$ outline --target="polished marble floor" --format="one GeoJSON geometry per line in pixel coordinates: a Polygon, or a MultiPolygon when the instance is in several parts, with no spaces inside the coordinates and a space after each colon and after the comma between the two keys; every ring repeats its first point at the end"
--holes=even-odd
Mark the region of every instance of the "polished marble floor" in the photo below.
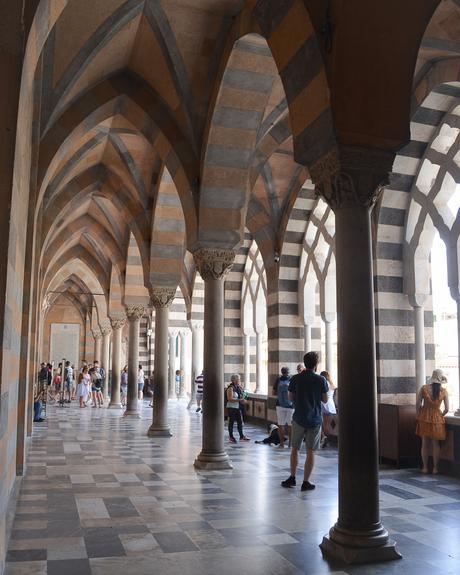
{"type": "MultiPolygon", "coordinates": [[[[200,447],[201,415],[186,409],[186,404],[172,402],[169,408],[173,438],[147,438],[146,433],[152,412],[144,403],[141,420],[126,420],[113,410],[49,407],[47,422],[35,425],[30,448],[28,470],[23,480],[7,557],[6,575],[193,575],[198,574],[227,575],[362,574],[443,575],[460,573],[460,481],[446,477],[422,476],[414,470],[384,470],[381,475],[381,502],[382,518],[403,556],[402,560],[385,564],[348,567],[328,563],[323,559],[318,544],[337,517],[337,452],[332,448],[323,449],[318,455],[312,480],[318,485],[315,491],[305,493],[281,488],[279,482],[287,476],[289,451],[248,443],[228,446],[235,470],[216,472],[195,472],[192,463],[200,447]]],[[[244,431],[253,439],[264,437],[262,429],[247,425],[244,431]]]]}

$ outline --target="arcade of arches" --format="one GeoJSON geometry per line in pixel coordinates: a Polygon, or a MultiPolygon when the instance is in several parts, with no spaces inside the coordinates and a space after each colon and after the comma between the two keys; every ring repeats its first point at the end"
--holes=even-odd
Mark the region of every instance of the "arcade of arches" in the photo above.
{"type": "MultiPolygon", "coordinates": [[[[151,514],[148,536],[122,531],[116,545],[149,557],[151,543],[164,573],[178,573],[158,555],[181,536],[191,542],[189,572],[207,573],[218,543],[243,524],[226,524],[225,502],[241,503],[227,480],[241,481],[241,490],[260,480],[266,503],[283,513],[276,491],[280,475],[244,475],[243,450],[250,458],[271,457],[252,442],[237,450],[228,446],[224,434],[224,389],[232,373],[239,373],[249,394],[248,421],[265,425],[275,419],[270,389],[282,366],[294,368],[308,348],[320,351],[321,368],[331,372],[338,385],[338,445],[320,465],[338,466],[338,486],[328,492],[332,511],[321,523],[295,530],[253,531],[267,545],[255,555],[277,558],[239,568],[244,573],[299,573],[319,554],[318,572],[371,573],[330,565],[387,561],[412,553],[425,561],[422,522],[398,531],[397,513],[416,513],[406,500],[421,499],[431,533],[446,524],[458,535],[460,418],[453,413],[446,418],[448,438],[442,449],[443,481],[409,472],[384,484],[392,504],[381,510],[379,490],[379,447],[393,441],[405,456],[417,443],[411,427],[416,393],[436,366],[448,371],[451,411],[459,410],[459,352],[446,358],[435,324],[445,316],[433,306],[432,254],[435,237],[445,244],[448,291],[454,303],[448,339],[460,348],[460,65],[460,2],[456,0],[97,0],[4,0],[0,5],[0,60],[2,71],[0,122],[1,211],[0,216],[0,573],[73,573],[82,560],[80,573],[103,573],[101,555],[90,553],[92,534],[74,536],[82,543],[81,555],[46,555],[39,512],[51,533],[62,496],[56,479],[93,477],[89,455],[58,474],[51,445],[73,424],[77,439],[64,439],[63,459],[76,457],[70,442],[89,437],[90,414],[49,406],[46,423],[32,424],[34,390],[40,361],[100,361],[110,378],[110,408],[102,411],[95,434],[110,429],[149,450],[153,481],[138,473],[139,497],[151,514]],[[175,473],[167,473],[173,457],[190,481],[215,482],[220,513],[193,516],[216,530],[213,549],[205,535],[186,535],[185,521],[162,531],[155,521],[174,508],[170,491],[164,499],[153,490],[157,479],[174,482],[175,473]],[[190,445],[187,400],[195,398],[194,378],[203,368],[205,376],[204,407],[190,445]],[[153,378],[153,410],[137,398],[137,363],[153,378]],[[120,370],[128,364],[127,410],[120,411],[120,370]],[[300,531],[316,531],[309,545],[300,531]],[[190,461],[184,450],[196,445],[190,461]],[[434,511],[444,514],[437,525],[434,511]],[[39,481],[41,493],[30,491],[39,481]],[[391,423],[395,413],[402,427],[391,423]]],[[[109,497],[96,482],[91,497],[76,489],[79,530],[115,526],[106,522],[117,516],[109,497]]],[[[454,573],[460,562],[458,549],[423,564],[439,573],[454,573]]],[[[306,500],[285,500],[314,521],[322,499],[320,487],[306,500]]],[[[222,544],[221,570],[225,573],[232,553],[222,544]]],[[[131,476],[142,460],[125,463],[131,476]]]]}

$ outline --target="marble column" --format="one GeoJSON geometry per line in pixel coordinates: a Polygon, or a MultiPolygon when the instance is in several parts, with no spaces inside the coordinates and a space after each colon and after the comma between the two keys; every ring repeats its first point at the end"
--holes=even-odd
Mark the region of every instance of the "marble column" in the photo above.
{"type": "Polygon", "coordinates": [[[415,365],[416,387],[416,391],[417,393],[426,382],[426,367],[425,344],[424,306],[418,301],[413,301],[414,317],[414,332],[415,354],[415,365]]]}
{"type": "Polygon", "coordinates": [[[366,150],[350,147],[341,147],[340,158],[332,156],[318,171],[313,170],[312,177],[323,196],[335,212],[336,230],[335,243],[336,249],[337,315],[340,319],[338,326],[338,378],[340,382],[339,407],[340,418],[338,506],[339,510],[338,520],[320,545],[323,553],[349,563],[379,562],[400,557],[380,519],[379,498],[376,368],[371,229],[370,210],[380,185],[391,169],[394,154],[378,150],[366,150]]]}
{"type": "Polygon", "coordinates": [[[155,322],[154,379],[153,414],[153,421],[148,431],[147,435],[151,437],[156,436],[172,436],[168,421],[168,337],[169,307],[173,301],[176,291],[176,287],[156,287],[151,290],[151,298],[152,304],[155,308],[155,322]]]}
{"type": "Polygon", "coordinates": [[[201,249],[194,253],[195,264],[205,284],[204,323],[204,377],[203,400],[202,435],[202,449],[194,464],[197,469],[226,469],[233,468],[224,446],[224,295],[224,276],[230,269],[233,263],[235,255],[232,250],[212,249],[201,249]]]}
{"type": "Polygon", "coordinates": [[[195,378],[201,374],[203,368],[202,353],[202,344],[203,326],[202,322],[193,321],[191,322],[192,340],[192,355],[191,378],[191,395],[189,405],[189,408],[195,400],[196,390],[195,378]]]}
{"type": "Polygon", "coordinates": [[[259,330],[256,333],[256,385],[254,393],[258,394],[261,393],[261,388],[263,368],[263,353],[262,355],[263,350],[262,339],[263,334],[259,330]]]}
{"type": "Polygon", "coordinates": [[[244,334],[244,389],[250,392],[250,386],[251,364],[251,353],[250,338],[250,334],[244,334]]]}
{"type": "Polygon", "coordinates": [[[327,319],[324,320],[325,328],[325,368],[331,375],[333,368],[333,353],[332,330],[332,322],[327,319]]]}
{"type": "Polygon", "coordinates": [[[311,325],[307,324],[304,324],[304,346],[305,352],[311,351],[311,325]]]}
{"type": "Polygon", "coordinates": [[[175,369],[176,348],[176,344],[177,332],[173,331],[169,331],[169,347],[168,345],[169,353],[169,365],[168,388],[168,399],[176,399],[175,386],[175,375],[176,367],[175,369]]]}
{"type": "Polygon", "coordinates": [[[119,318],[111,317],[110,319],[112,330],[112,363],[111,386],[111,391],[109,409],[122,408],[120,397],[120,393],[121,371],[122,367],[121,356],[122,334],[122,330],[126,322],[126,318],[119,318]]]}
{"type": "Polygon", "coordinates": [[[185,386],[186,371],[187,357],[187,352],[188,334],[186,330],[181,330],[179,334],[180,336],[180,366],[181,376],[179,394],[179,398],[182,399],[187,397],[185,386]]]}
{"type": "Polygon", "coordinates": [[[126,313],[129,324],[128,359],[128,379],[127,402],[126,408],[124,415],[128,417],[141,418],[138,405],[138,386],[137,382],[139,359],[139,335],[140,319],[145,313],[145,307],[142,305],[126,305],[126,313]]]}
{"type": "Polygon", "coordinates": [[[93,361],[101,361],[101,356],[102,338],[102,334],[100,330],[98,329],[92,329],[92,334],[94,338],[94,356],[93,361]]]}
{"type": "Polygon", "coordinates": [[[112,330],[110,324],[110,320],[107,320],[107,325],[101,326],[102,341],[101,352],[101,357],[100,364],[103,368],[105,373],[105,377],[102,391],[104,399],[107,403],[109,398],[109,393],[110,355],[110,337],[112,330]]]}

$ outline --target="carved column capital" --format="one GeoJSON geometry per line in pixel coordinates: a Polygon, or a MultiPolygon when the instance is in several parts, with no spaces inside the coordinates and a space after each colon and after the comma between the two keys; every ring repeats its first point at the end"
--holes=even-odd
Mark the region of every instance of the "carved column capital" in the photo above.
{"type": "Polygon", "coordinates": [[[212,279],[220,279],[229,272],[233,264],[235,258],[235,254],[234,250],[206,248],[202,248],[193,253],[195,264],[203,280],[212,279]]]}
{"type": "Polygon", "coordinates": [[[170,287],[163,286],[159,287],[155,287],[150,290],[151,305],[156,309],[161,308],[169,307],[172,303],[174,299],[176,291],[176,287],[170,287]]]}
{"type": "Polygon", "coordinates": [[[356,206],[371,207],[378,197],[383,187],[387,182],[388,176],[391,171],[395,154],[391,151],[351,146],[341,146],[340,148],[332,151],[316,162],[310,169],[310,175],[316,186],[317,191],[334,210],[356,206]]]}
{"type": "Polygon", "coordinates": [[[103,320],[99,325],[100,331],[103,337],[110,334],[112,330],[111,328],[110,319],[106,318],[108,319],[103,320]]]}
{"type": "Polygon", "coordinates": [[[111,326],[113,330],[122,329],[126,323],[126,317],[111,317],[110,320],[111,326]]]}
{"type": "Polygon", "coordinates": [[[146,310],[144,305],[140,304],[137,304],[133,305],[127,305],[125,309],[126,309],[126,314],[128,318],[129,321],[139,320],[145,313],[146,310]]]}
{"type": "Polygon", "coordinates": [[[100,339],[102,338],[102,334],[100,330],[98,329],[92,329],[92,334],[95,340],[100,339]]]}

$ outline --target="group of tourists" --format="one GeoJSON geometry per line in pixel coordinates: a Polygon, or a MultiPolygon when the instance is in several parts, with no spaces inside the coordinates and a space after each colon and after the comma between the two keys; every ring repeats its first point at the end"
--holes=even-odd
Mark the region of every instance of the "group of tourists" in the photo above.
{"type": "MultiPolygon", "coordinates": [[[[288,367],[283,367],[272,389],[272,396],[276,397],[277,424],[270,424],[269,437],[255,442],[276,446],[280,449],[291,447],[290,465],[291,475],[280,484],[284,487],[292,487],[296,485],[295,475],[298,461],[298,452],[304,440],[306,448],[306,457],[301,491],[307,491],[316,488],[309,480],[314,464],[314,452],[320,447],[326,447],[332,432],[331,422],[337,413],[336,395],[337,389],[328,371],[316,373],[319,357],[316,352],[307,352],[304,357],[304,364],[297,364],[297,373],[291,377],[288,367]]],[[[43,401],[48,397],[63,403],[78,400],[81,409],[90,405],[94,408],[104,406],[104,389],[107,374],[96,359],[91,365],[85,361],[78,373],[69,360],[54,369],[52,363],[42,363],[34,391],[34,422],[44,422],[42,415],[43,401]]],[[[441,369],[435,369],[427,384],[422,387],[417,396],[417,419],[416,434],[421,437],[422,473],[428,473],[430,455],[432,459],[432,473],[437,475],[440,452],[440,443],[446,436],[444,417],[449,409],[448,393],[443,384],[447,383],[447,378],[441,369]]],[[[250,440],[244,433],[244,412],[247,396],[238,374],[234,374],[225,392],[225,398],[228,417],[228,431],[230,443],[237,443],[234,433],[234,426],[236,422],[240,442],[246,442],[250,440]]],[[[195,379],[196,412],[202,412],[203,387],[205,382],[203,371],[195,379]]],[[[121,402],[126,407],[128,384],[128,367],[124,365],[120,380],[121,402]]],[[[144,371],[139,363],[137,378],[138,398],[143,399],[145,384],[144,371]]]]}
{"type": "Polygon", "coordinates": [[[87,407],[91,404],[93,408],[104,406],[104,394],[106,382],[106,374],[104,369],[96,359],[91,365],[84,361],[81,369],[78,374],[75,396],[79,403],[79,407],[83,408],[87,407]]]}

